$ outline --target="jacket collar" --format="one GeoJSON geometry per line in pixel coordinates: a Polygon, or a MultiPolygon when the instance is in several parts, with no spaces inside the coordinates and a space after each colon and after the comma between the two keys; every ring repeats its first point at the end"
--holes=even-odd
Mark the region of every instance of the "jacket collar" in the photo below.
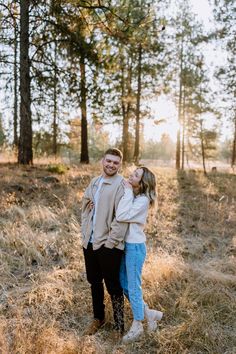
{"type": "Polygon", "coordinates": [[[100,178],[102,178],[103,176],[104,181],[103,179],[103,183],[107,184],[111,184],[116,180],[122,176],[120,175],[117,173],[117,174],[109,178],[106,178],[102,175],[99,176],[96,180],[94,184],[97,185],[99,182],[100,178]]]}

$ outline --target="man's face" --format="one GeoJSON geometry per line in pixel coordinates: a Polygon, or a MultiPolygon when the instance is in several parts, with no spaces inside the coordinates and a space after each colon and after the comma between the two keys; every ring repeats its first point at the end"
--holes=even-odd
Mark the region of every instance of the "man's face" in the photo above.
{"type": "Polygon", "coordinates": [[[103,171],[107,177],[110,177],[116,174],[118,171],[121,165],[121,160],[119,156],[118,156],[107,154],[102,160],[103,171]]]}

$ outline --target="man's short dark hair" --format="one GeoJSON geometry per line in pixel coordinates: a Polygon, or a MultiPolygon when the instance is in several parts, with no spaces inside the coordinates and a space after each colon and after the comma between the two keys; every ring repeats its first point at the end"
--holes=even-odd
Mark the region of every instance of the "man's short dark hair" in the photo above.
{"type": "Polygon", "coordinates": [[[110,148],[106,150],[104,154],[104,156],[108,154],[120,157],[121,161],[123,157],[123,154],[122,153],[119,149],[115,148],[110,148]]]}

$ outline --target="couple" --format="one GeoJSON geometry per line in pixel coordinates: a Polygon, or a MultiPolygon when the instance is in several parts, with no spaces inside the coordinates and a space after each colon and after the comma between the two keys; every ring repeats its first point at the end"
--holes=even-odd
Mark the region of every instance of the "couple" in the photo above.
{"type": "Polygon", "coordinates": [[[122,339],[123,343],[131,342],[139,339],[143,332],[142,320],[147,319],[148,331],[154,331],[157,326],[157,321],[162,318],[162,312],[149,309],[147,304],[143,300],[141,284],[142,269],[146,254],[145,235],[143,231],[147,216],[149,205],[153,205],[156,197],[156,183],[154,174],[145,167],[137,168],[126,182],[118,172],[122,162],[122,152],[114,147],[106,151],[102,160],[103,172],[101,176],[93,178],[86,190],[83,197],[81,230],[83,239],[83,248],[87,278],[91,286],[93,311],[94,319],[83,334],[91,335],[96,333],[105,323],[105,312],[103,279],[111,299],[114,319],[114,328],[118,338],[124,331],[124,293],[131,305],[133,316],[133,322],[129,331],[122,339]]]}

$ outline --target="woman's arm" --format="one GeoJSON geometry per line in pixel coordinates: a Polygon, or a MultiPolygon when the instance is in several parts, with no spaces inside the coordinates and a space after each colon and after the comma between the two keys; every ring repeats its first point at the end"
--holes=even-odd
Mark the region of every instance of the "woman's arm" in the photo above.
{"type": "Polygon", "coordinates": [[[119,203],[118,207],[116,211],[116,217],[117,221],[121,222],[138,223],[144,224],[146,221],[147,214],[149,205],[149,199],[145,196],[140,196],[136,198],[134,198],[133,192],[130,188],[125,188],[125,192],[119,203]]]}

